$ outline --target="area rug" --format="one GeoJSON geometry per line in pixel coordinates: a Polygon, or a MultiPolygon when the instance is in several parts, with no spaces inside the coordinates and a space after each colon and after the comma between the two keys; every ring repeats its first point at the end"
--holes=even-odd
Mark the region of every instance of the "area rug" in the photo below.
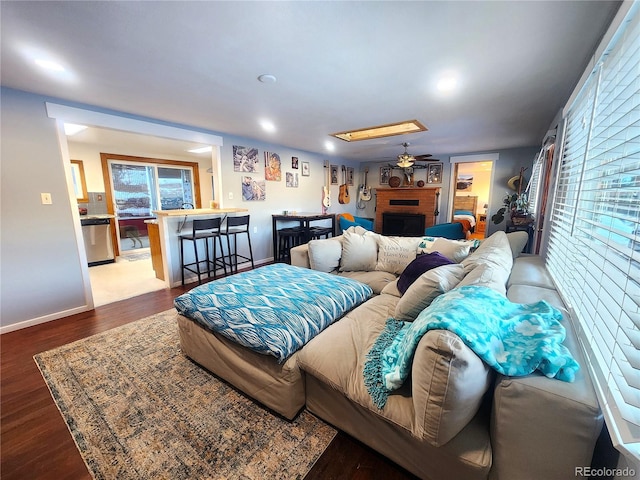
{"type": "Polygon", "coordinates": [[[135,322],[35,356],[35,360],[90,472],[97,479],[276,479],[302,479],[336,435],[335,430],[304,410],[293,422],[284,420],[250,400],[185,357],[180,349],[174,309],[135,322]]]}

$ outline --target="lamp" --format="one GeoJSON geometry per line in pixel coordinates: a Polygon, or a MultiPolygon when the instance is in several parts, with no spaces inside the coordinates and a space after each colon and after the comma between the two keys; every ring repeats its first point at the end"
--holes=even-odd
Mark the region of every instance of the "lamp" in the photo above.
{"type": "Polygon", "coordinates": [[[407,168],[413,166],[415,161],[415,157],[407,152],[407,147],[410,145],[406,142],[402,144],[406,150],[397,156],[397,166],[401,168],[407,168]]]}

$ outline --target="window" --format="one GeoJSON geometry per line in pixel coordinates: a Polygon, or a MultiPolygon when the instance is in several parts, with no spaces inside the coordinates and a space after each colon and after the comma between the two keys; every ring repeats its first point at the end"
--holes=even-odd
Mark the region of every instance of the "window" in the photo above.
{"type": "Polygon", "coordinates": [[[633,5],[600,61],[567,111],[553,208],[550,217],[547,263],[549,270],[578,323],[579,334],[587,353],[603,410],[615,444],[640,458],[640,18],[637,5],[633,5]]]}
{"type": "Polygon", "coordinates": [[[178,209],[187,204],[193,207],[199,207],[198,168],[197,163],[108,154],[101,154],[105,179],[107,199],[110,213],[114,213],[116,217],[118,252],[148,247],[147,225],[145,221],[151,219],[155,210],[178,209]]]}

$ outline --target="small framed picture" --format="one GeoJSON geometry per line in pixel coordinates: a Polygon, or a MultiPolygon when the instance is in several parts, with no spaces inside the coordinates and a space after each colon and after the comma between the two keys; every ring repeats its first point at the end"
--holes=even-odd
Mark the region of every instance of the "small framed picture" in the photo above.
{"type": "Polygon", "coordinates": [[[347,184],[351,186],[355,185],[354,184],[354,168],[352,167],[346,167],[347,179],[347,184]]]}
{"type": "Polygon", "coordinates": [[[298,169],[299,167],[299,161],[298,157],[292,157],[292,169],[298,169]]]}
{"type": "Polygon", "coordinates": [[[310,176],[310,166],[309,162],[302,162],[302,173],[301,171],[302,176],[310,176]]]}
{"type": "Polygon", "coordinates": [[[338,165],[330,165],[331,184],[336,185],[338,184],[338,172],[339,168],[338,165]]]}
{"type": "Polygon", "coordinates": [[[389,179],[391,176],[391,167],[387,166],[382,166],[384,167],[380,167],[380,182],[378,182],[382,185],[388,185],[389,183],[389,179]]]}
{"type": "Polygon", "coordinates": [[[438,184],[442,183],[442,174],[443,164],[441,163],[428,164],[427,177],[427,184],[438,184]]]}

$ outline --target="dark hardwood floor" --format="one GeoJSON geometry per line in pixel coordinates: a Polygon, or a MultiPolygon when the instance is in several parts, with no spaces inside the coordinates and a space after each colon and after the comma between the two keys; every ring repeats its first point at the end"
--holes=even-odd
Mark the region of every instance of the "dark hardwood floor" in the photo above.
{"type": "MultiPolygon", "coordinates": [[[[193,286],[162,290],[100,307],[94,310],[6,334],[0,336],[0,407],[1,411],[0,426],[0,477],[4,480],[31,479],[92,479],[89,474],[68,430],[32,357],[36,354],[145,317],[172,308],[175,297],[193,286]]],[[[404,480],[416,478],[385,458],[343,433],[339,433],[307,476],[307,480],[353,479],[362,480],[404,480]]]]}

